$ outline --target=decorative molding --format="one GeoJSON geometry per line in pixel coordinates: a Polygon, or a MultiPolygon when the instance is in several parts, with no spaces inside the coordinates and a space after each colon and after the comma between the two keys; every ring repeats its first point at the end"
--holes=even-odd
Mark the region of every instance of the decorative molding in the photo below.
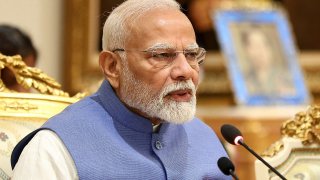
{"type": "MultiPolygon", "coordinates": [[[[55,80],[44,73],[40,69],[31,67],[28,67],[22,59],[22,57],[18,55],[14,56],[6,56],[0,53],[0,70],[4,69],[5,67],[11,70],[15,76],[18,83],[22,85],[24,87],[30,89],[28,88],[33,88],[42,94],[54,95],[59,96],[65,97],[69,97],[68,93],[61,90],[61,85],[56,81],[55,80]]],[[[6,87],[2,80],[0,78],[0,91],[3,92],[14,92],[6,87]]],[[[78,97],[82,97],[86,95],[81,93],[80,93],[75,96],[78,97]]]]}
{"type": "MultiPolygon", "coordinates": [[[[291,119],[286,121],[282,124],[281,131],[281,136],[284,137],[290,137],[295,139],[299,139],[303,145],[307,146],[315,144],[320,145],[320,106],[316,105],[312,105],[305,111],[299,112],[291,119]]],[[[284,144],[281,139],[273,144],[267,149],[262,153],[262,156],[272,157],[274,156],[284,148],[284,144]]]]}
{"type": "Polygon", "coordinates": [[[261,155],[262,156],[268,157],[272,157],[274,156],[284,148],[284,143],[280,140],[276,142],[266,149],[261,155]]]}
{"type": "Polygon", "coordinates": [[[9,109],[18,110],[16,111],[23,110],[28,111],[38,109],[38,106],[33,104],[27,103],[29,102],[23,103],[21,103],[17,101],[14,101],[9,103],[5,101],[0,101],[0,109],[5,111],[9,109]]]}
{"type": "MultiPolygon", "coordinates": [[[[2,55],[0,52],[0,70],[6,67],[10,69],[14,74],[17,80],[17,82],[27,88],[31,88],[32,87],[40,92],[44,94],[48,94],[53,95],[69,97],[68,93],[64,92],[60,89],[61,85],[52,78],[48,76],[39,69],[30,67],[27,66],[19,55],[15,56],[8,56],[2,55]]],[[[5,92],[9,92],[12,91],[5,87],[4,83],[0,79],[0,89],[5,92]]]]}
{"type": "Polygon", "coordinates": [[[283,124],[281,128],[281,132],[282,136],[286,136],[299,139],[301,140],[302,144],[306,145],[315,144],[313,143],[318,144],[320,145],[320,106],[316,105],[312,105],[314,106],[310,106],[306,112],[301,112],[297,113],[293,119],[287,121],[283,124]]]}

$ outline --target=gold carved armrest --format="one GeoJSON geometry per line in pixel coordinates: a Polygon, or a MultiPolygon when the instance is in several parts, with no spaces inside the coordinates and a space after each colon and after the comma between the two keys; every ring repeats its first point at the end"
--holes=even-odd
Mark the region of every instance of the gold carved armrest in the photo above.
{"type": "Polygon", "coordinates": [[[32,88],[38,91],[40,93],[24,93],[23,95],[7,88],[0,78],[0,179],[9,179],[12,174],[12,170],[10,164],[10,155],[15,145],[25,136],[32,131],[38,128],[51,117],[59,113],[69,105],[74,103],[81,99],[86,94],[82,93],[79,93],[73,97],[69,97],[68,93],[63,91],[60,84],[37,68],[29,67],[22,60],[21,56],[5,56],[0,53],[0,70],[7,68],[13,72],[18,83],[26,88],[32,88]]]}
{"type": "MultiPolygon", "coordinates": [[[[284,137],[289,137],[300,140],[303,145],[308,146],[306,145],[316,144],[320,146],[320,106],[318,105],[311,105],[306,111],[298,112],[294,117],[294,118],[288,120],[283,123],[281,129],[281,136],[284,137]]],[[[262,156],[271,157],[275,156],[278,152],[282,150],[284,146],[284,145],[281,139],[273,144],[267,149],[262,153],[262,156]]]]}
{"type": "MultiPolygon", "coordinates": [[[[291,119],[284,122],[281,127],[281,139],[276,142],[267,149],[262,155],[266,161],[288,179],[319,179],[320,175],[320,105],[313,105],[308,107],[306,111],[299,112],[291,119]]],[[[278,179],[276,175],[260,162],[256,160],[255,164],[256,178],[257,180],[268,179],[278,179]]]]}
{"type": "MultiPolygon", "coordinates": [[[[14,56],[6,56],[0,53],[0,70],[4,69],[6,67],[10,69],[14,74],[18,83],[22,85],[23,87],[28,88],[33,88],[42,94],[54,95],[58,96],[69,97],[68,93],[61,90],[61,85],[52,78],[47,75],[37,68],[29,67],[22,60],[21,56],[18,55],[14,56]]],[[[0,92],[12,92],[12,90],[9,90],[5,85],[1,79],[0,80],[0,92]]],[[[83,93],[79,93],[74,97],[81,98],[85,96],[85,94],[83,93]]]]}
{"type": "Polygon", "coordinates": [[[282,136],[286,136],[295,138],[300,139],[303,144],[305,145],[309,145],[314,143],[320,145],[320,106],[316,105],[313,105],[308,108],[306,112],[300,112],[295,115],[294,119],[286,121],[282,126],[281,128],[281,132],[282,136]]]}

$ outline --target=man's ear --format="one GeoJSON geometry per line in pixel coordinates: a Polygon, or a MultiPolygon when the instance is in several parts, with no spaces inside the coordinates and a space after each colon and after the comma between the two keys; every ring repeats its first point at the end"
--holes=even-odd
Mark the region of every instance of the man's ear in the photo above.
{"type": "Polygon", "coordinates": [[[99,56],[99,63],[100,67],[102,70],[106,79],[107,79],[113,88],[117,89],[119,86],[120,67],[120,58],[114,53],[110,51],[102,51],[99,56]]]}

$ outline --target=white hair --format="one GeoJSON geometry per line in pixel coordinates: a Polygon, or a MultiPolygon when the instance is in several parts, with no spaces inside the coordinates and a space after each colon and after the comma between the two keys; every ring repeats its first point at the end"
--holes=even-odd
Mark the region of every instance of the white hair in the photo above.
{"type": "Polygon", "coordinates": [[[130,32],[129,27],[135,23],[135,20],[147,12],[154,9],[160,8],[171,9],[175,9],[180,10],[180,5],[174,0],[127,0],[117,7],[111,12],[104,25],[103,32],[102,42],[102,46],[103,50],[112,50],[116,48],[123,48],[125,44],[126,39],[129,35],[130,32]]]}

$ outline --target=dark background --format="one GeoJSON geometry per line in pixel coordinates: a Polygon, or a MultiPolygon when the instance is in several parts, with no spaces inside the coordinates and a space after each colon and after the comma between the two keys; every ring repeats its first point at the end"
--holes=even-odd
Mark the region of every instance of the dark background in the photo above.
{"type": "MultiPolygon", "coordinates": [[[[296,42],[297,48],[301,50],[320,50],[320,19],[319,21],[320,13],[320,0],[310,0],[306,1],[296,0],[273,0],[273,2],[278,3],[283,6],[285,10],[287,10],[289,21],[292,26],[292,33],[296,42]]],[[[213,27],[201,32],[195,28],[198,44],[208,50],[220,50],[217,40],[215,31],[213,27]]],[[[100,13],[100,29],[102,30],[103,24],[108,15],[112,10],[112,8],[124,1],[122,0],[101,0],[100,13]]],[[[189,17],[189,6],[193,0],[178,0],[178,1],[186,11],[183,12],[189,17]]],[[[101,50],[101,39],[102,31],[100,32],[98,49],[101,50]]]]}

